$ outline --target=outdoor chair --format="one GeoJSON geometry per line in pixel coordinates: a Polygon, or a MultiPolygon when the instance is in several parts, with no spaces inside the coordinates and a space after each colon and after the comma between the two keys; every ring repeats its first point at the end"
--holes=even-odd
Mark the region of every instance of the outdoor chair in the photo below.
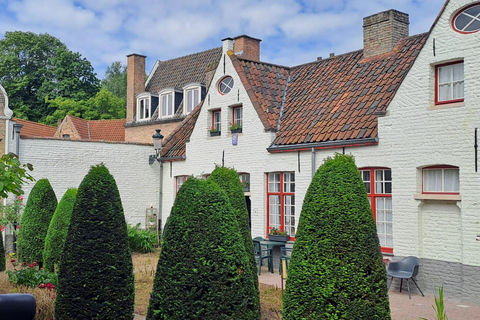
{"type": "Polygon", "coordinates": [[[398,278],[401,280],[400,287],[400,293],[402,290],[403,280],[405,279],[407,283],[407,288],[410,300],[411,298],[411,293],[408,279],[412,279],[414,283],[422,295],[425,296],[417,284],[414,278],[418,273],[420,262],[418,258],[413,256],[409,256],[402,259],[402,260],[395,262],[390,262],[387,268],[387,275],[391,277],[391,280],[388,288],[389,290],[394,278],[398,278]]]}
{"type": "Polygon", "coordinates": [[[256,262],[258,265],[258,273],[260,276],[261,272],[261,268],[263,264],[263,259],[267,259],[268,266],[269,272],[272,267],[271,264],[271,254],[268,249],[263,249],[261,244],[260,241],[254,239],[253,241],[254,245],[254,253],[256,262]]]}
{"type": "Polygon", "coordinates": [[[281,254],[279,264],[279,274],[283,273],[282,272],[282,261],[285,260],[285,264],[287,271],[288,269],[288,265],[291,255],[293,248],[291,248],[281,247],[280,250],[281,250],[281,254]]]}

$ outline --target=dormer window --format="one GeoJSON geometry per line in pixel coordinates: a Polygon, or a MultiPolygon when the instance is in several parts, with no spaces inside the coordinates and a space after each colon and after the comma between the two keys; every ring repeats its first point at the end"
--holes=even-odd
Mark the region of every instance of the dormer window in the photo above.
{"type": "Polygon", "coordinates": [[[137,96],[137,110],[136,117],[137,121],[141,121],[150,120],[153,113],[156,109],[158,105],[158,96],[154,94],[148,93],[150,92],[144,92],[146,93],[142,93],[137,96]]]}
{"type": "Polygon", "coordinates": [[[160,101],[159,118],[166,118],[173,117],[176,112],[181,100],[182,93],[183,92],[170,88],[159,91],[160,101]]]}
{"type": "Polygon", "coordinates": [[[201,99],[202,88],[200,84],[198,83],[194,83],[188,85],[184,87],[184,99],[183,110],[184,114],[188,114],[189,113],[200,103],[201,99]]]}

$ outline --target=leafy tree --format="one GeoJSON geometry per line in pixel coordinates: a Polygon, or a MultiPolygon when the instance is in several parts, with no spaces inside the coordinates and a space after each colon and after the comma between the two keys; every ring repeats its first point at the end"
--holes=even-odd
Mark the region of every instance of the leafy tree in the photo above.
{"type": "Polygon", "coordinates": [[[111,65],[107,67],[104,78],[101,83],[102,87],[111,92],[116,96],[126,101],[127,74],[126,67],[119,61],[114,61],[111,65]]]}
{"type": "Polygon", "coordinates": [[[161,319],[213,319],[257,319],[257,307],[249,296],[254,290],[254,285],[246,271],[252,267],[246,253],[241,231],[232,208],[224,191],[215,182],[190,178],[183,184],[178,193],[164,234],[162,246],[147,314],[148,320],[161,319]]]}
{"type": "Polygon", "coordinates": [[[30,263],[36,262],[42,267],[43,256],[42,255],[44,247],[46,234],[51,220],[57,206],[57,199],[50,183],[47,179],[40,179],[31,190],[21,218],[20,229],[17,241],[17,249],[20,260],[30,263]]]}
{"type": "Polygon", "coordinates": [[[252,304],[256,305],[257,314],[255,318],[260,319],[260,306],[258,285],[257,268],[254,253],[254,249],[249,222],[248,211],[242,186],[237,172],[233,169],[222,167],[216,167],[210,176],[209,179],[218,184],[227,194],[235,216],[238,222],[239,228],[242,234],[245,248],[251,267],[245,271],[248,276],[255,286],[247,288],[255,289],[247,295],[252,300],[252,304]]]}
{"type": "Polygon", "coordinates": [[[44,119],[47,124],[55,125],[59,119],[63,119],[66,115],[70,115],[88,120],[119,119],[125,118],[126,112],[124,100],[117,97],[110,92],[103,88],[101,88],[99,92],[94,97],[87,100],[77,100],[59,97],[51,100],[46,100],[50,108],[55,109],[55,112],[44,119]]]}
{"type": "Polygon", "coordinates": [[[115,180],[106,167],[102,164],[92,167],[80,184],[75,202],[62,256],[60,261],[57,294],[55,305],[55,319],[73,319],[112,320],[133,319],[134,303],[134,281],[132,260],[127,237],[127,228],[120,196],[115,180]]]}
{"type": "Polygon", "coordinates": [[[284,301],[283,320],[301,319],[390,319],[389,304],[386,281],[386,273],[381,254],[375,224],[364,185],[352,156],[338,154],[333,158],[328,159],[317,171],[307,191],[303,205],[294,247],[289,267],[284,301]]]}
{"type": "Polygon", "coordinates": [[[12,193],[18,196],[24,193],[22,189],[22,186],[27,180],[32,181],[35,179],[26,171],[28,170],[32,171],[34,167],[30,164],[21,164],[19,160],[18,161],[18,156],[13,153],[3,155],[0,159],[0,170],[3,174],[0,177],[0,198],[7,198],[8,193],[12,193]]]}
{"type": "Polygon", "coordinates": [[[54,272],[60,261],[63,250],[68,229],[70,222],[74,204],[76,199],[77,189],[73,188],[68,189],[60,201],[55,211],[50,223],[45,240],[45,245],[43,255],[44,268],[49,271],[54,272]]]}
{"type": "Polygon", "coordinates": [[[58,39],[48,34],[37,34],[30,32],[13,31],[5,33],[4,39],[0,40],[0,81],[8,93],[16,116],[33,121],[43,122],[46,116],[51,114],[56,110],[47,108],[45,98],[53,99],[60,97],[79,100],[88,99],[96,94],[99,88],[99,82],[89,61],[84,58],[78,53],[73,53],[58,39]]]}

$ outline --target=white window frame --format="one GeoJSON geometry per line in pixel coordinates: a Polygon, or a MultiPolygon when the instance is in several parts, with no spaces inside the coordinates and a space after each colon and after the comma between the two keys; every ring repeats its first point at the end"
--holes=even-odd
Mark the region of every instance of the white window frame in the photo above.
{"type": "Polygon", "coordinates": [[[443,165],[445,166],[432,166],[426,167],[422,169],[422,193],[427,194],[459,194],[460,190],[459,171],[459,167],[451,166],[443,165]],[[435,171],[440,174],[441,182],[441,189],[434,189],[426,190],[427,183],[426,182],[427,172],[432,172],[435,171]],[[447,170],[456,172],[456,175],[454,175],[456,181],[454,182],[456,186],[456,190],[446,190],[446,174],[445,174],[447,170]]]}
{"type": "Polygon", "coordinates": [[[221,132],[221,109],[214,109],[216,110],[212,110],[212,126],[211,128],[221,132]],[[218,114],[218,118],[217,116],[218,114]]]}
{"type": "Polygon", "coordinates": [[[243,106],[241,105],[237,106],[232,107],[232,125],[236,125],[240,127],[241,129],[243,126],[243,106]]]}
{"type": "Polygon", "coordinates": [[[144,92],[137,95],[136,108],[136,121],[146,121],[151,119],[152,118],[151,105],[152,100],[152,96],[157,96],[154,94],[152,94],[148,92],[144,92]],[[143,107],[146,103],[147,107],[143,107]]]}
{"type": "Polygon", "coordinates": [[[175,90],[174,90],[170,88],[169,89],[165,89],[159,92],[159,112],[158,114],[159,118],[170,118],[174,116],[175,112],[175,90]],[[172,104],[170,106],[166,106],[167,110],[164,110],[164,99],[167,99],[167,103],[168,103],[172,104]],[[167,109],[169,108],[170,110],[167,109]]]}
{"type": "Polygon", "coordinates": [[[189,114],[201,101],[202,96],[201,98],[202,87],[200,83],[194,83],[186,85],[183,89],[183,114],[189,114]],[[195,99],[195,94],[197,95],[197,99],[195,99]],[[192,97],[189,96],[191,93],[192,97]],[[193,101],[192,99],[193,96],[193,101]]]}

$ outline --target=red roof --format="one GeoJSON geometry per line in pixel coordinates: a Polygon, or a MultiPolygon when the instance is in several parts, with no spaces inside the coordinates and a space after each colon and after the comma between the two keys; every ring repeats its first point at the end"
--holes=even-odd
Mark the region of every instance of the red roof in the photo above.
{"type": "Polygon", "coordinates": [[[125,131],[124,124],[126,123],[126,119],[93,120],[87,120],[68,115],[65,117],[69,117],[72,123],[79,134],[82,140],[112,141],[125,141],[125,131]]]}
{"type": "Polygon", "coordinates": [[[16,118],[12,118],[12,120],[19,124],[23,125],[20,132],[22,137],[24,136],[41,137],[53,137],[57,129],[57,127],[51,126],[30,121],[22,119],[16,118]]]}

